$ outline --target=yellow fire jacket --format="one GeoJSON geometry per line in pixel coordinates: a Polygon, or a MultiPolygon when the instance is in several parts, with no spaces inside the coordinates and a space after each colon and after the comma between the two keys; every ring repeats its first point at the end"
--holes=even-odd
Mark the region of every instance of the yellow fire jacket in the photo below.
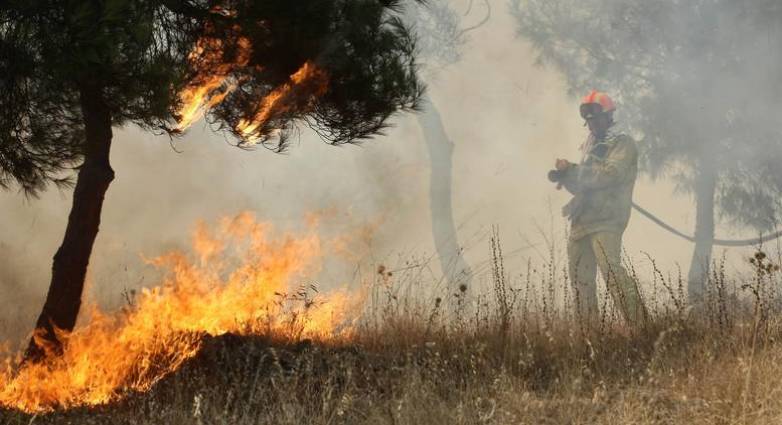
{"type": "Polygon", "coordinates": [[[575,240],[596,232],[616,232],[621,234],[626,228],[631,212],[633,191],[638,169],[638,152],[635,142],[630,136],[620,134],[607,136],[604,140],[594,143],[581,164],[571,166],[560,173],[560,181],[566,189],[575,196],[563,209],[563,216],[569,217],[571,224],[570,239],[575,240]]]}

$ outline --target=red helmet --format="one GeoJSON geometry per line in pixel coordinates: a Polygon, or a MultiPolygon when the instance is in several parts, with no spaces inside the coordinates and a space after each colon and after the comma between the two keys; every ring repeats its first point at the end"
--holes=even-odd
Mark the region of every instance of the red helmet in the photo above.
{"type": "Polygon", "coordinates": [[[607,94],[593,90],[591,93],[583,98],[581,103],[580,110],[581,116],[585,119],[591,118],[601,113],[613,112],[616,108],[614,102],[607,94]]]}

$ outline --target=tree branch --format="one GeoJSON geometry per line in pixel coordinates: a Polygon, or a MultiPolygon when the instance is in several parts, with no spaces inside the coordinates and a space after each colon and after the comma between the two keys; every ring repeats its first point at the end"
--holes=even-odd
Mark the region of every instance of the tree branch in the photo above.
{"type": "Polygon", "coordinates": [[[490,20],[492,11],[491,6],[488,0],[484,0],[487,10],[486,16],[478,23],[472,26],[468,27],[464,29],[459,32],[459,36],[463,35],[469,32],[479,28],[486,24],[490,20]]]}

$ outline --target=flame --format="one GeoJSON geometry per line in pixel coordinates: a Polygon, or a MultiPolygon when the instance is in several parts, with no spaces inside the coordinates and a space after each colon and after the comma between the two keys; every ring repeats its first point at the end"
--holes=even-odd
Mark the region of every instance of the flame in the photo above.
{"type": "Polygon", "coordinates": [[[92,306],[85,323],[69,335],[62,335],[65,347],[64,354],[41,364],[24,364],[16,369],[8,358],[5,371],[0,372],[0,405],[32,413],[64,408],[104,404],[116,400],[133,391],[145,391],[198,353],[204,335],[216,336],[227,333],[250,334],[300,335],[311,338],[333,338],[349,335],[360,299],[343,291],[329,294],[326,302],[283,303],[280,294],[299,293],[299,284],[318,271],[322,242],[314,232],[300,237],[288,235],[274,239],[272,226],[258,222],[251,213],[243,213],[235,217],[222,219],[216,233],[201,223],[194,232],[193,255],[172,252],[148,261],[168,272],[160,286],[143,290],[133,306],[118,314],[107,314],[92,306]]]}
{"type": "Polygon", "coordinates": [[[322,96],[328,89],[326,73],[308,60],[290,77],[290,81],[274,89],[262,102],[258,110],[251,120],[244,119],[239,122],[236,129],[242,137],[251,142],[256,142],[259,138],[255,135],[259,128],[263,127],[275,113],[284,113],[289,111],[295,106],[289,102],[285,102],[294,93],[296,88],[309,85],[313,85],[309,94],[311,99],[322,96]]]}
{"type": "Polygon", "coordinates": [[[199,39],[194,48],[188,57],[192,64],[196,65],[201,71],[180,95],[182,105],[178,113],[178,121],[177,130],[182,131],[188,128],[203,117],[206,110],[217,105],[238,86],[234,75],[234,69],[248,64],[252,50],[250,41],[244,37],[239,37],[236,41],[237,51],[235,60],[231,62],[225,62],[223,52],[226,44],[223,39],[207,36],[199,39]]]}
{"type": "MultiPolygon", "coordinates": [[[[207,35],[199,39],[188,58],[192,66],[197,70],[197,74],[190,83],[180,94],[181,107],[177,113],[177,131],[184,131],[205,115],[206,111],[218,105],[239,86],[245,77],[241,77],[241,69],[248,66],[252,51],[251,42],[246,37],[237,36],[234,43],[230,43],[222,38],[215,36],[208,30],[207,35]],[[223,55],[227,46],[236,44],[236,56],[231,60],[223,55]]],[[[259,133],[271,118],[296,110],[305,114],[312,105],[312,100],[322,96],[328,89],[328,74],[310,61],[306,61],[295,73],[290,76],[289,81],[273,89],[263,99],[251,119],[240,119],[234,129],[243,140],[251,144],[260,141],[262,137],[259,133]],[[294,101],[296,97],[305,99],[304,104],[294,101]]],[[[232,12],[217,8],[211,12],[231,16],[232,12]]],[[[240,27],[234,27],[232,32],[239,33],[240,27]]],[[[264,69],[256,65],[257,70],[264,69]]]]}

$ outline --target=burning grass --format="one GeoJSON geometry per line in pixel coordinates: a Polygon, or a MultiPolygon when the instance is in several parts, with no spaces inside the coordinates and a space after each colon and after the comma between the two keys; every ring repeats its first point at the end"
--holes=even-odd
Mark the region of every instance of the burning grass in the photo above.
{"type": "MultiPolygon", "coordinates": [[[[782,418],[779,381],[782,377],[782,349],[778,344],[782,322],[775,298],[780,276],[767,257],[755,257],[755,273],[730,281],[718,267],[707,289],[706,303],[693,310],[677,298],[679,282],[658,278],[645,287],[647,294],[659,286],[660,300],[650,305],[655,317],[641,329],[629,330],[619,320],[610,305],[601,319],[590,323],[572,314],[572,298],[553,264],[515,279],[503,277],[502,258],[494,257],[491,291],[477,296],[476,309],[466,309],[462,294],[403,297],[404,292],[419,294],[424,290],[419,271],[409,267],[379,267],[368,298],[371,302],[349,334],[306,335],[291,321],[278,327],[198,334],[198,351],[152,385],[106,405],[60,410],[35,417],[9,410],[3,414],[2,423],[204,424],[223,423],[327,424],[342,423],[413,424],[531,423],[538,424],[586,423],[697,424],[779,423],[782,418]]],[[[201,249],[207,258],[221,250],[201,249]]]]}
{"type": "Polygon", "coordinates": [[[305,281],[317,268],[322,243],[314,233],[303,237],[285,236],[273,239],[271,226],[256,221],[252,215],[246,213],[221,222],[216,233],[212,233],[203,225],[199,226],[194,237],[194,256],[173,252],[149,261],[169,272],[160,286],[144,290],[132,306],[119,314],[106,314],[93,307],[84,324],[69,335],[61,335],[67,347],[62,356],[49,355],[47,361],[38,364],[28,363],[16,368],[17,361],[7,360],[7,368],[0,375],[0,404],[32,413],[104,404],[121,399],[127,392],[146,392],[162,378],[175,371],[199,352],[204,337],[231,333],[242,335],[274,334],[313,338],[326,335],[335,338],[349,331],[351,304],[356,298],[343,293],[330,294],[326,302],[312,300],[306,289],[295,286],[297,282],[305,281]]]}

